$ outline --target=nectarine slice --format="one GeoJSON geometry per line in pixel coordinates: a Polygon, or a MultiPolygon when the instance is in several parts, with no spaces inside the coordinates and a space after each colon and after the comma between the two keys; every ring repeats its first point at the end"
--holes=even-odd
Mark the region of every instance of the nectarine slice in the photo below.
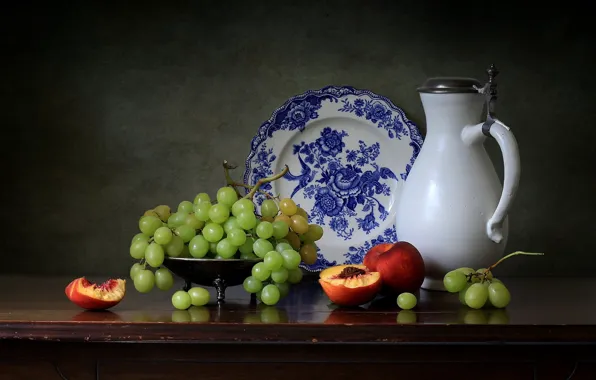
{"type": "Polygon", "coordinates": [[[125,285],[126,281],[121,279],[110,279],[99,285],[88,281],[85,277],[81,277],[74,280],[66,287],[65,292],[68,299],[80,307],[89,310],[105,310],[118,304],[123,298],[125,294],[125,285]]]}
{"type": "Polygon", "coordinates": [[[371,272],[365,265],[340,265],[328,268],[321,272],[319,282],[326,294],[333,303],[342,306],[358,306],[370,302],[377,294],[380,290],[382,286],[381,278],[379,272],[371,272]]]}

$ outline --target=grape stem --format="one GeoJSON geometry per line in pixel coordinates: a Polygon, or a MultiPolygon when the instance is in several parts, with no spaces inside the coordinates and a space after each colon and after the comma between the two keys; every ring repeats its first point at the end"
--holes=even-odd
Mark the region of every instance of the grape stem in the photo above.
{"type": "Polygon", "coordinates": [[[284,169],[277,174],[270,177],[264,178],[259,179],[255,185],[250,191],[244,198],[252,200],[252,199],[261,186],[266,183],[272,182],[283,177],[289,170],[289,169],[288,165],[285,165],[284,169]]]}
{"type": "MultiPolygon", "coordinates": [[[[243,197],[238,190],[237,187],[241,187],[252,191],[252,187],[248,185],[234,181],[229,172],[229,170],[237,169],[237,165],[230,164],[226,159],[223,162],[224,173],[227,185],[234,189],[239,198],[243,197]]],[[[275,199],[272,195],[264,191],[260,190],[258,192],[266,197],[270,199],[275,199]]]]}
{"type": "Polygon", "coordinates": [[[490,281],[490,274],[493,269],[501,263],[511,257],[518,255],[524,255],[541,256],[545,253],[533,253],[521,251],[516,251],[505,256],[489,267],[481,272],[474,272],[467,275],[466,278],[468,282],[472,282],[473,278],[480,280],[480,282],[490,281]]]}
{"type": "Polygon", "coordinates": [[[487,273],[500,264],[500,263],[513,256],[520,255],[526,255],[541,256],[545,254],[543,253],[534,253],[521,251],[517,251],[512,253],[511,253],[502,258],[488,268],[486,270],[484,273],[487,273]]]}
{"type": "Polygon", "coordinates": [[[227,160],[223,160],[223,165],[224,173],[227,185],[232,187],[240,199],[242,196],[236,187],[236,184],[231,177],[229,171],[237,168],[237,165],[230,164],[227,160]]]}

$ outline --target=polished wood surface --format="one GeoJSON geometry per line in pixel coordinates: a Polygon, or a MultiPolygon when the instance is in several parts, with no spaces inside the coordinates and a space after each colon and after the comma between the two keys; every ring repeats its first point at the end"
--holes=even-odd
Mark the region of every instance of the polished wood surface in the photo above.
{"type": "Polygon", "coordinates": [[[215,304],[183,311],[173,310],[170,299],[174,289],[166,292],[157,291],[144,295],[135,291],[130,282],[125,300],[108,312],[83,311],[66,299],[64,288],[73,278],[0,277],[0,379],[70,380],[79,379],[186,379],[199,376],[203,380],[282,378],[288,380],[310,378],[343,379],[382,378],[391,373],[401,378],[424,379],[460,379],[462,375],[481,376],[483,380],[502,379],[579,380],[596,378],[596,310],[592,301],[596,288],[596,279],[503,279],[513,294],[512,302],[506,310],[471,310],[460,304],[455,294],[421,291],[419,305],[413,311],[400,311],[393,298],[379,299],[360,308],[335,308],[312,278],[293,288],[291,294],[275,307],[251,304],[249,296],[239,287],[227,289],[227,303],[219,307],[215,304]]]}
{"type": "MultiPolygon", "coordinates": [[[[413,311],[400,311],[393,298],[379,299],[360,308],[338,308],[331,304],[312,277],[293,289],[289,296],[276,306],[250,305],[250,298],[241,287],[228,288],[226,303],[219,307],[213,303],[205,307],[194,307],[187,311],[173,311],[170,300],[173,289],[166,292],[155,290],[149,294],[139,294],[128,281],[126,298],[110,311],[102,312],[83,311],[65,297],[64,288],[73,278],[0,276],[0,339],[59,341],[178,342],[182,341],[205,342],[268,342],[297,343],[330,342],[339,343],[470,342],[494,343],[505,342],[596,342],[596,308],[592,301],[596,288],[596,279],[567,278],[503,279],[512,292],[512,301],[506,310],[472,310],[460,304],[456,295],[440,292],[420,291],[419,304],[413,311]]],[[[210,289],[214,300],[214,290],[210,289]]]]}

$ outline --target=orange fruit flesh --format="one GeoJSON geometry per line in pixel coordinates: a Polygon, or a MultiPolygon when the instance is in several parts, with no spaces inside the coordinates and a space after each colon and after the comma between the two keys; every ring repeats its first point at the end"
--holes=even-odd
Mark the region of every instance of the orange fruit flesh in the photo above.
{"type": "Polygon", "coordinates": [[[376,272],[369,272],[367,273],[347,278],[341,278],[336,276],[329,278],[323,278],[322,280],[336,286],[344,286],[348,288],[355,288],[364,287],[374,283],[380,280],[380,273],[376,272]]]}
{"type": "Polygon", "coordinates": [[[95,299],[105,301],[116,301],[123,298],[125,291],[125,280],[119,279],[113,280],[109,280],[100,285],[94,284],[83,278],[79,282],[71,291],[72,292],[76,291],[81,295],[95,299]]]}

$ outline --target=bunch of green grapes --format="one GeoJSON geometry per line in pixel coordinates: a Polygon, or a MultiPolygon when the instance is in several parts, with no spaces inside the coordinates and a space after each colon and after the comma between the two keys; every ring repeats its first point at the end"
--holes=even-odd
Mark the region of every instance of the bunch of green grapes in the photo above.
{"type": "MultiPolygon", "coordinates": [[[[274,199],[265,200],[261,207],[261,217],[256,213],[253,201],[247,198],[240,198],[233,187],[227,186],[219,189],[214,203],[207,193],[198,193],[193,202],[185,201],[180,203],[176,212],[172,214],[169,206],[161,205],[146,212],[139,220],[140,233],[133,238],[130,249],[130,255],[139,261],[132,266],[130,274],[137,292],[147,293],[156,287],[162,290],[169,290],[173,284],[172,274],[162,266],[166,256],[223,259],[264,259],[253,267],[252,275],[244,281],[244,290],[253,293],[267,305],[273,305],[289,292],[289,284],[299,283],[303,275],[298,265],[302,262],[313,265],[317,258],[317,248],[314,242],[323,236],[323,229],[315,224],[308,224],[308,215],[290,199],[282,199],[278,205],[274,199]]],[[[191,305],[198,306],[205,298],[192,302],[192,294],[183,295],[180,291],[175,293],[171,303],[178,309],[185,309],[191,305]]]]}
{"type": "Polygon", "coordinates": [[[263,201],[260,208],[261,218],[254,230],[252,249],[255,255],[264,259],[252,267],[252,275],[246,278],[243,284],[245,290],[250,293],[256,293],[257,298],[267,305],[275,305],[278,301],[289,293],[290,285],[298,283],[302,280],[302,272],[299,266],[301,262],[310,265],[315,263],[317,259],[317,247],[315,243],[323,237],[323,230],[321,226],[308,223],[309,217],[305,210],[297,206],[295,202],[289,198],[280,199],[279,204],[274,199],[267,199],[263,201]]]}
{"type": "Polygon", "coordinates": [[[465,267],[448,272],[444,277],[443,281],[445,289],[449,292],[459,294],[459,299],[461,303],[475,309],[480,309],[484,307],[505,308],[509,303],[511,299],[510,293],[506,286],[501,281],[494,277],[491,271],[484,268],[476,270],[465,267]]]}

